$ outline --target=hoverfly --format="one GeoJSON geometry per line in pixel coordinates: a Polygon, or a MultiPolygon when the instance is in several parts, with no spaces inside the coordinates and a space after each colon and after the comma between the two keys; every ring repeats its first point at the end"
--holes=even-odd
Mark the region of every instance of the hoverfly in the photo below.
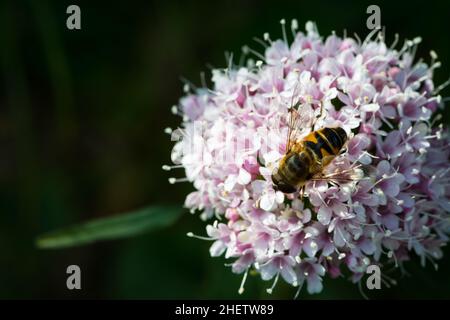
{"type": "MultiPolygon", "coordinates": [[[[335,127],[329,128],[325,127],[311,132],[302,139],[297,138],[299,113],[297,109],[300,104],[299,102],[293,107],[291,102],[288,126],[288,133],[285,153],[279,162],[278,168],[272,174],[272,181],[274,185],[274,189],[286,193],[291,193],[302,190],[303,197],[303,188],[308,181],[315,180],[327,180],[329,177],[322,175],[324,168],[337,156],[341,153],[349,137],[343,128],[339,127],[335,127]]],[[[316,120],[322,116],[323,110],[323,106],[321,106],[320,115],[316,120]]]]}

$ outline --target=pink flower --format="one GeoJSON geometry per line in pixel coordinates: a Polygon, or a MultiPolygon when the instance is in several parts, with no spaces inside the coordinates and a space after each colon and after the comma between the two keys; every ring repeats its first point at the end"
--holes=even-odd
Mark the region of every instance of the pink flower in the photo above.
{"type": "Polygon", "coordinates": [[[295,260],[291,256],[287,256],[280,253],[278,253],[260,266],[259,268],[261,275],[262,280],[269,280],[276,276],[280,274],[285,281],[292,285],[297,286],[298,283],[297,276],[293,268],[296,264],[295,260]]]}
{"type": "Polygon", "coordinates": [[[317,229],[313,227],[308,227],[303,229],[303,228],[296,231],[292,233],[288,239],[286,239],[286,245],[289,249],[289,255],[294,257],[298,256],[303,252],[309,257],[314,257],[319,249],[316,237],[318,233],[317,229]]]}
{"type": "Polygon", "coordinates": [[[386,204],[386,197],[394,197],[398,195],[400,191],[400,186],[405,180],[402,174],[398,173],[387,160],[383,160],[377,164],[377,174],[378,178],[377,189],[379,190],[379,194],[382,199],[379,204],[386,204]]]}
{"type": "Polygon", "coordinates": [[[348,149],[348,159],[351,161],[355,161],[357,160],[362,163],[367,164],[371,163],[371,159],[369,155],[364,152],[369,148],[371,142],[369,137],[363,133],[359,133],[349,140],[347,147],[348,149]]]}
{"type": "Polygon", "coordinates": [[[444,126],[432,127],[434,115],[443,104],[434,91],[433,69],[424,62],[414,62],[413,54],[419,39],[407,41],[404,50],[397,50],[386,44],[382,37],[372,36],[362,42],[333,35],[322,39],[313,23],[307,22],[305,33],[297,32],[297,21],[292,21],[293,43],[265,36],[266,49],[257,62],[249,59],[244,66],[237,66],[230,62],[228,68],[212,70],[212,87],[189,91],[173,111],[183,117],[181,128],[172,132],[172,139],[175,143],[171,157],[176,166],[163,166],[167,170],[183,168],[186,178],[170,178],[170,183],[190,181],[195,189],[186,197],[185,205],[191,212],[200,211],[202,218],[212,222],[206,227],[207,237],[188,235],[211,241],[210,254],[215,257],[222,255],[229,259],[232,272],[244,274],[240,294],[250,270],[258,272],[263,280],[274,279],[270,294],[280,278],[300,290],[305,283],[310,294],[322,291],[322,277],[328,275],[333,278],[347,273],[354,282],[361,281],[367,267],[373,263],[383,268],[387,265],[400,265],[418,254],[423,264],[429,260],[435,265],[443,254],[440,248],[450,241],[450,169],[450,139],[444,126]],[[323,127],[342,127],[348,135],[348,141],[337,156],[322,170],[321,175],[307,182],[303,191],[286,194],[273,189],[272,174],[286,151],[286,139],[288,132],[289,108],[298,104],[297,132],[299,139],[323,127]]]}
{"type": "Polygon", "coordinates": [[[325,191],[322,191],[323,188],[317,187],[317,191],[313,193],[310,193],[310,198],[311,204],[317,208],[317,217],[318,221],[324,225],[328,225],[333,217],[336,216],[343,219],[352,217],[345,202],[349,199],[349,194],[341,190],[337,187],[333,187],[329,188],[325,191]]]}
{"type": "Polygon", "coordinates": [[[207,233],[211,238],[211,239],[215,240],[213,244],[210,249],[211,256],[219,256],[225,252],[228,248],[228,252],[231,252],[233,248],[231,244],[235,243],[235,235],[232,230],[230,230],[228,226],[224,224],[220,224],[216,227],[210,226],[210,225],[206,227],[207,233]]]}
{"type": "Polygon", "coordinates": [[[301,262],[296,270],[298,275],[297,277],[301,279],[306,279],[307,283],[307,289],[309,294],[317,293],[321,292],[323,287],[322,282],[322,278],[325,274],[326,270],[322,264],[316,263],[316,259],[306,259],[302,262],[301,262]]]}

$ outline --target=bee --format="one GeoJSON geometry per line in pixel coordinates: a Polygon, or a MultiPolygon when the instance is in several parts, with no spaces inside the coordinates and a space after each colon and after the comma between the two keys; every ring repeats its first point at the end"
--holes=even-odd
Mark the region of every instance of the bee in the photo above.
{"type": "Polygon", "coordinates": [[[288,140],[285,154],[280,160],[278,169],[272,173],[272,180],[274,184],[274,189],[278,190],[284,193],[292,193],[297,191],[303,187],[307,182],[315,177],[322,172],[324,167],[328,165],[337,155],[339,155],[348,138],[345,130],[339,127],[331,128],[322,128],[312,132],[302,139],[298,140],[291,139],[293,128],[289,127],[288,140]]]}
{"type": "MultiPolygon", "coordinates": [[[[279,162],[278,168],[272,174],[272,180],[274,189],[286,193],[292,193],[301,190],[302,198],[305,184],[311,180],[324,180],[332,178],[335,182],[337,177],[349,181],[354,179],[351,174],[347,175],[350,172],[339,172],[329,175],[320,175],[327,165],[331,163],[333,159],[341,153],[349,137],[344,129],[340,127],[335,127],[329,128],[325,127],[311,132],[302,139],[297,138],[299,120],[302,116],[298,109],[301,104],[299,101],[294,107],[293,101],[294,97],[293,95],[289,112],[288,133],[285,153],[279,162]],[[343,177],[342,173],[348,176],[343,177]]],[[[313,129],[318,119],[322,118],[323,112],[323,104],[320,104],[320,113],[318,117],[312,120],[311,127],[313,129]]],[[[356,168],[353,168],[346,171],[351,171],[356,168]]]]}

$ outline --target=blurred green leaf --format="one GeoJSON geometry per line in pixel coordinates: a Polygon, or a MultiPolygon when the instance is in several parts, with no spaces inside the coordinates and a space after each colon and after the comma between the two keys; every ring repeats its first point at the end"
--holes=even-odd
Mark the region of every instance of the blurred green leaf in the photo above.
{"type": "Polygon", "coordinates": [[[60,248],[83,245],[100,240],[108,240],[132,236],[170,225],[175,222],[183,211],[182,208],[173,206],[151,206],[132,212],[94,220],[83,224],[77,225],[47,233],[38,237],[35,244],[40,248],[46,249],[53,248],[60,248]]]}

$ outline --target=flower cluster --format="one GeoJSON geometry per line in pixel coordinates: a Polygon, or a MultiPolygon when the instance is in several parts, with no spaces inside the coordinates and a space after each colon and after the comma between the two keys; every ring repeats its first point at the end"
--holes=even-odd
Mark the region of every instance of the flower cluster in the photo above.
{"type": "Polygon", "coordinates": [[[372,32],[364,41],[334,34],[324,39],[320,37],[314,24],[306,23],[306,32],[297,32],[297,21],[292,21],[293,42],[289,44],[282,19],[284,39],[273,41],[267,33],[260,42],[265,46],[265,53],[261,54],[245,46],[242,52],[256,56],[256,61],[250,58],[245,60],[245,66],[236,66],[230,61],[228,68],[212,70],[213,88],[189,90],[173,111],[183,116],[182,127],[173,132],[175,143],[171,160],[186,171],[186,180],[193,183],[196,190],[187,196],[185,204],[193,212],[197,210],[211,223],[206,227],[207,239],[213,240],[209,254],[232,259],[232,272],[244,274],[241,292],[249,270],[256,270],[263,280],[274,280],[271,291],[280,277],[290,284],[300,287],[305,283],[309,294],[322,291],[322,276],[338,277],[349,273],[353,282],[359,282],[369,265],[384,267],[391,264],[399,267],[416,254],[423,264],[442,258],[442,247],[449,241],[450,223],[450,171],[449,167],[450,145],[446,130],[440,125],[434,125],[439,119],[438,110],[443,104],[432,79],[434,69],[440,65],[432,51],[430,64],[413,61],[420,38],[406,41],[402,47],[387,46],[381,32],[372,32]],[[308,181],[303,193],[285,194],[275,190],[270,176],[285,152],[289,117],[289,107],[299,105],[299,139],[316,129],[339,126],[345,130],[349,138],[344,150],[324,170],[328,173],[349,173],[350,178],[358,171],[357,177],[336,183],[332,181],[308,181]]]}

